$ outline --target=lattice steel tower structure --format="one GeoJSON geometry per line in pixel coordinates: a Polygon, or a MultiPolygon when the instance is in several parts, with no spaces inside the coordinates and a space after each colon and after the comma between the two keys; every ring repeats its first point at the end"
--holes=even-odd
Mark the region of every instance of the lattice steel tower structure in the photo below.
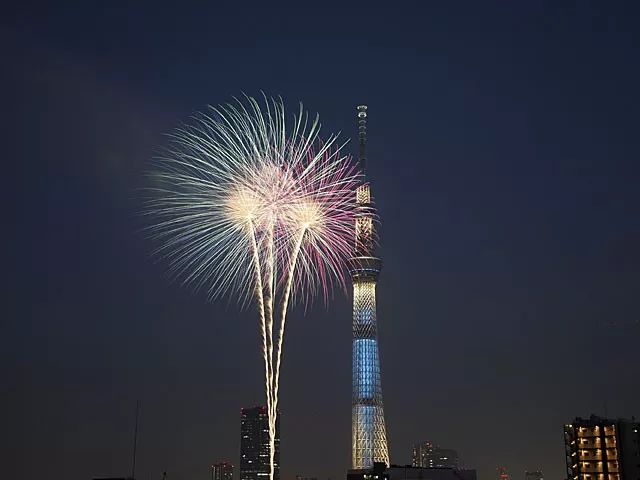
{"type": "Polygon", "coordinates": [[[367,106],[363,105],[357,107],[359,142],[359,164],[363,179],[356,190],[356,207],[354,255],[351,259],[349,266],[353,287],[353,382],[352,405],[352,469],[372,468],[374,462],[383,462],[389,466],[389,459],[383,408],[380,368],[377,334],[376,303],[376,284],[382,265],[381,259],[376,256],[375,208],[371,199],[370,186],[366,177],[366,138],[367,106]]]}

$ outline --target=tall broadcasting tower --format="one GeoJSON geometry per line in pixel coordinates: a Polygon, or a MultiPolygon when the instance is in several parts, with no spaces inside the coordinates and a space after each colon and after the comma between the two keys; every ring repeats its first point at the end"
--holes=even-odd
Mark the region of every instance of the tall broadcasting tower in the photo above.
{"type": "Polygon", "coordinates": [[[381,259],[377,257],[375,251],[376,237],[374,222],[376,211],[371,201],[370,186],[366,178],[366,132],[367,106],[363,105],[357,107],[359,138],[359,162],[363,180],[356,190],[355,246],[354,255],[349,264],[353,287],[353,383],[352,406],[352,469],[372,468],[374,462],[383,462],[389,466],[389,459],[383,408],[377,333],[376,306],[376,284],[382,265],[381,259]]]}

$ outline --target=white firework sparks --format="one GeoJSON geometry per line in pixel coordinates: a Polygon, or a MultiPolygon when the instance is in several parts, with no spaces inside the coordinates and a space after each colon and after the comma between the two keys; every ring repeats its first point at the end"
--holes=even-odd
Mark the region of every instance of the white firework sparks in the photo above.
{"type": "Polygon", "coordinates": [[[171,146],[166,155],[157,160],[153,178],[157,183],[146,211],[155,221],[148,229],[159,245],[154,253],[168,259],[170,273],[196,289],[205,289],[211,299],[232,294],[244,305],[254,298],[258,308],[265,374],[265,388],[269,421],[270,457],[270,480],[273,480],[275,439],[283,340],[288,309],[295,298],[307,302],[320,291],[326,301],[333,286],[345,287],[344,266],[353,249],[353,214],[354,192],[360,180],[349,158],[341,154],[336,135],[323,142],[318,138],[320,127],[318,117],[310,121],[302,106],[291,122],[287,123],[282,100],[266,99],[262,106],[255,99],[247,97],[245,102],[238,101],[195,116],[192,123],[179,129],[171,135],[171,146]]]}

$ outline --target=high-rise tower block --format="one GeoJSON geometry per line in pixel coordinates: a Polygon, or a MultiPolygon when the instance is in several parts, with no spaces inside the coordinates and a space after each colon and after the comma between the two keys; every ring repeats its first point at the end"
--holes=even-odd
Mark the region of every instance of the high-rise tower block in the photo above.
{"type": "MultiPolygon", "coordinates": [[[[250,408],[242,408],[241,413],[240,469],[240,480],[265,480],[269,478],[270,470],[270,454],[268,413],[266,405],[250,408]]],[[[278,415],[276,422],[276,434],[274,459],[275,465],[274,480],[280,480],[280,432],[278,415]]]]}

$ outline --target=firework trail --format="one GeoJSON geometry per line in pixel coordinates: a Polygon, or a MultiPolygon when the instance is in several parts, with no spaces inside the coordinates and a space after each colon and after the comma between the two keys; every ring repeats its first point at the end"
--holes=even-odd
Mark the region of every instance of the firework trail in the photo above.
{"type": "Polygon", "coordinates": [[[170,273],[196,289],[206,289],[209,297],[235,296],[243,307],[255,301],[259,316],[265,374],[265,390],[269,423],[270,457],[270,480],[274,474],[274,455],[283,341],[288,309],[297,301],[307,305],[316,294],[321,294],[326,302],[333,287],[345,287],[344,266],[353,249],[353,215],[354,193],[359,181],[358,175],[349,158],[342,155],[335,135],[322,142],[319,137],[320,126],[318,116],[311,120],[301,105],[298,113],[288,123],[282,100],[265,99],[263,104],[247,96],[244,101],[238,101],[195,115],[190,123],[171,134],[171,145],[165,155],[157,159],[152,177],[155,182],[145,213],[154,219],[149,229],[158,246],[154,253],[167,258],[170,273]]]}

